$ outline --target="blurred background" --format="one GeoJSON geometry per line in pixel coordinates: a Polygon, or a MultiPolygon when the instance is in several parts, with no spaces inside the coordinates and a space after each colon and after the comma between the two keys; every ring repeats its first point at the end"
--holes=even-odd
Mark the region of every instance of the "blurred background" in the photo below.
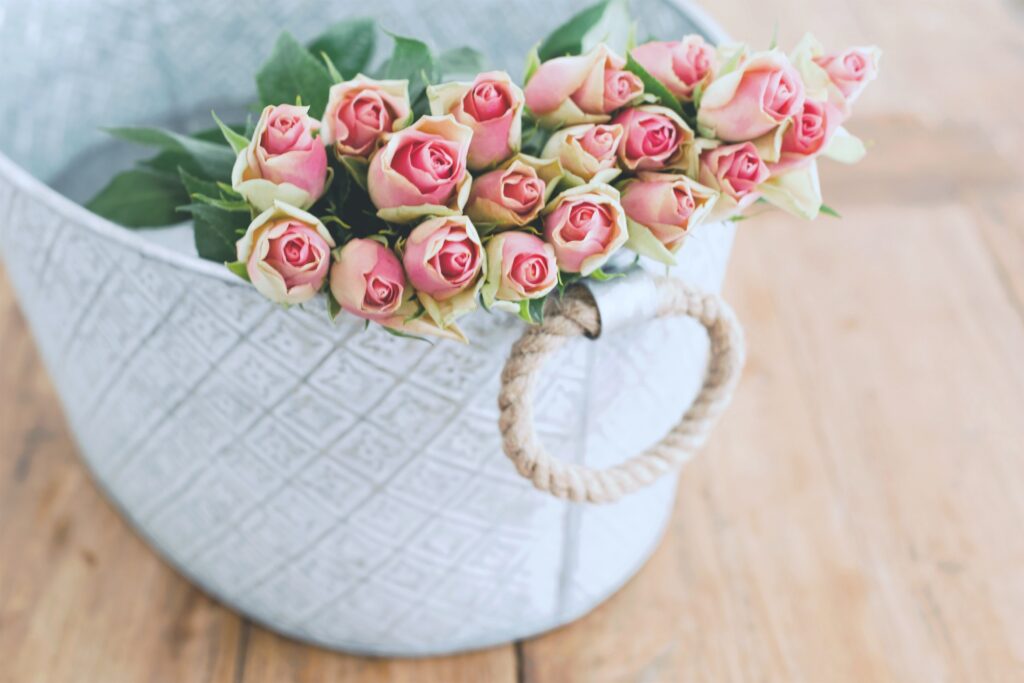
{"type": "MultiPolygon", "coordinates": [[[[808,224],[776,211],[740,224],[725,290],[746,328],[750,359],[737,398],[703,453],[685,468],[669,534],[647,567],[609,602],[573,625],[532,640],[456,657],[407,661],[374,660],[329,653],[273,635],[205,597],[151,553],[95,488],[81,463],[9,286],[0,269],[0,609],[0,681],[598,681],[767,680],[794,681],[1021,680],[1024,671],[1024,322],[1024,124],[1024,8],[1018,0],[949,0],[928,4],[905,0],[715,0],[704,7],[734,38],[766,46],[777,24],[780,46],[791,46],[808,30],[832,48],[873,43],[884,49],[880,78],[858,102],[851,129],[870,144],[867,160],[857,166],[823,165],[824,200],[844,216],[808,224]]],[[[325,18],[265,0],[213,4],[192,15],[169,3],[116,0],[40,5],[2,0],[0,31],[23,30],[41,49],[29,57],[0,40],[0,119],[6,127],[0,151],[71,196],[82,199],[110,175],[93,153],[103,134],[72,139],[56,134],[72,119],[118,110],[111,124],[148,123],[204,127],[210,100],[189,90],[195,73],[215,70],[218,99],[244,101],[251,95],[251,76],[279,26],[308,39],[325,18]],[[197,45],[186,68],[153,63],[149,42],[190,43],[194,27],[214,21],[231,28],[253,11],[273,16],[266,35],[244,35],[245,50],[197,45]],[[102,29],[132,40],[103,42],[108,51],[46,51],[48,35],[68,31],[84,44],[95,37],[90,12],[124,22],[102,29]],[[62,88],[68,73],[96,78],[95,96],[74,99],[62,88]],[[16,112],[44,101],[52,119],[41,126],[16,112]],[[140,80],[159,85],[148,98],[126,97],[123,89],[140,80]],[[178,122],[154,118],[168,109],[182,112],[178,122]]],[[[493,15],[500,42],[475,33],[458,41],[483,50],[518,77],[525,48],[584,3],[552,3],[541,12],[507,16],[501,3],[480,1],[473,10],[493,15]]],[[[325,17],[373,12],[387,28],[449,45],[458,26],[421,20],[442,2],[418,2],[415,22],[401,0],[381,0],[369,7],[347,2],[326,3],[325,17]]],[[[656,2],[633,1],[634,13],[661,37],[670,38],[673,14],[656,2]]]]}

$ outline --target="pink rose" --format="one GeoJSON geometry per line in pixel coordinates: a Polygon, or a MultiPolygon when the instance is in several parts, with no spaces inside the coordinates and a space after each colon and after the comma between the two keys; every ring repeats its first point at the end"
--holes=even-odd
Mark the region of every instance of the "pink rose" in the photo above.
{"type": "Polygon", "coordinates": [[[483,247],[472,222],[465,216],[429,218],[412,230],[405,244],[403,261],[409,281],[418,292],[426,295],[437,301],[444,301],[470,289],[478,280],[483,264],[483,247]]]}
{"type": "Polygon", "coordinates": [[[705,218],[717,200],[717,193],[709,188],[702,186],[683,174],[641,172],[636,179],[628,182],[623,189],[621,203],[629,221],[629,246],[639,253],[673,265],[675,261],[671,257],[682,245],[688,233],[705,218]],[[648,244],[644,238],[650,234],[663,248],[648,244]]]}
{"type": "Polygon", "coordinates": [[[704,136],[730,142],[751,140],[771,131],[801,110],[805,95],[804,85],[798,72],[781,52],[773,51],[751,56],[735,70],[712,81],[705,91],[701,101],[697,119],[699,128],[704,136]]]}
{"type": "Polygon", "coordinates": [[[660,82],[681,101],[692,101],[697,85],[706,84],[711,78],[715,60],[715,53],[713,48],[705,42],[702,36],[695,34],[684,36],[681,41],[651,42],[636,47],[631,53],[633,57],[649,73],[660,82]]]}
{"type": "MultiPolygon", "coordinates": [[[[620,69],[606,69],[604,73],[604,82],[602,108],[605,113],[610,113],[629,104],[643,92],[643,85],[638,76],[631,72],[620,69]]],[[[573,96],[575,101],[581,108],[587,104],[586,93],[576,92],[573,96]]]]}
{"type": "Polygon", "coordinates": [[[849,48],[843,52],[818,57],[813,60],[825,70],[831,81],[838,89],[844,97],[847,104],[852,104],[857,98],[869,82],[873,81],[877,77],[880,52],[876,47],[849,48]]]}
{"type": "Polygon", "coordinates": [[[327,107],[323,117],[321,135],[325,144],[333,146],[337,155],[369,157],[383,135],[403,126],[409,117],[410,109],[406,81],[377,81],[360,75],[351,80],[331,86],[327,107]]]}
{"type": "Polygon", "coordinates": [[[487,266],[486,281],[482,290],[483,299],[488,307],[495,306],[496,302],[516,303],[523,300],[540,298],[552,291],[558,283],[558,269],[553,247],[531,233],[508,231],[493,236],[486,244],[487,266]]]}
{"type": "Polygon", "coordinates": [[[406,300],[406,280],[400,260],[390,249],[374,239],[354,239],[343,246],[330,271],[330,291],[344,310],[358,317],[387,324],[394,319],[398,310],[406,300]]]}
{"type": "Polygon", "coordinates": [[[686,123],[672,111],[664,107],[649,105],[625,110],[617,115],[612,123],[623,126],[624,134],[619,147],[619,158],[623,166],[630,170],[656,170],[664,168],[679,160],[683,154],[684,146],[693,140],[693,133],[686,123]]]}
{"type": "Polygon", "coordinates": [[[561,193],[546,211],[544,222],[544,234],[546,241],[553,246],[559,267],[563,271],[586,276],[599,268],[626,242],[628,235],[624,213],[619,202],[619,193],[608,185],[591,184],[576,187],[561,193]]]}
{"type": "Polygon", "coordinates": [[[249,279],[258,291],[273,302],[284,304],[299,304],[312,299],[321,288],[327,275],[330,262],[330,250],[335,246],[330,234],[319,220],[307,213],[284,203],[279,202],[254,219],[236,246],[238,260],[245,265],[249,279]]]}
{"type": "Polygon", "coordinates": [[[623,126],[616,124],[585,124],[556,131],[549,140],[542,153],[542,157],[558,159],[566,171],[587,182],[597,179],[603,182],[608,182],[618,175],[617,163],[617,153],[624,134],[623,126]]]}
{"type": "Polygon", "coordinates": [[[506,168],[494,170],[479,177],[473,181],[468,202],[465,210],[467,215],[482,226],[486,224],[504,227],[525,225],[535,219],[544,205],[547,185],[535,168],[517,159],[506,168]]]}
{"type": "Polygon", "coordinates": [[[240,152],[232,171],[232,187],[260,212],[272,207],[276,199],[303,209],[312,205],[324,193],[327,174],[327,157],[323,141],[314,135],[321,124],[308,116],[308,108],[291,105],[268,106],[263,110],[248,147],[240,152]]]}
{"type": "Polygon", "coordinates": [[[367,183],[370,197],[382,218],[395,222],[407,222],[432,213],[442,213],[460,210],[465,203],[467,186],[466,158],[473,133],[471,129],[456,122],[451,115],[441,117],[423,116],[411,126],[390,135],[384,146],[373,155],[369,166],[367,183]]]}
{"type": "Polygon", "coordinates": [[[556,128],[574,124],[607,121],[610,113],[635,101],[643,92],[643,84],[635,74],[624,71],[625,60],[612,52],[606,45],[600,44],[584,55],[555,58],[541,64],[525,86],[526,105],[545,127],[556,128]]]}
{"type": "Polygon", "coordinates": [[[749,142],[739,144],[720,146],[704,152],[701,156],[699,175],[702,184],[720,191],[743,208],[758,198],[758,186],[769,178],[769,169],[759,155],[755,146],[749,142]]]}
{"type": "Polygon", "coordinates": [[[838,108],[833,104],[805,98],[802,110],[792,120],[783,134],[778,161],[769,165],[772,174],[777,175],[804,166],[821,153],[825,151],[840,123],[842,115],[838,108]]]}
{"type": "Polygon", "coordinates": [[[501,162],[517,153],[521,144],[521,117],[524,100],[523,92],[505,72],[489,72],[478,75],[472,83],[450,83],[427,88],[433,115],[452,114],[457,121],[471,128],[473,132],[467,159],[468,167],[472,170],[480,170],[501,162]]]}

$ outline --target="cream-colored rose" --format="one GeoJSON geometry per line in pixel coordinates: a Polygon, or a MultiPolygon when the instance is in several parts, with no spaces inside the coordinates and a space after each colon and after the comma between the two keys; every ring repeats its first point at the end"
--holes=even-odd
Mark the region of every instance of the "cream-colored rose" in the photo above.
{"type": "Polygon", "coordinates": [[[524,155],[519,155],[497,169],[474,179],[465,211],[482,230],[496,228],[516,227],[528,224],[538,216],[563,173],[559,161],[552,159],[540,159],[524,155]]]}
{"type": "Polygon", "coordinates": [[[482,243],[472,222],[465,216],[442,216],[427,219],[412,230],[404,245],[402,259],[406,274],[420,301],[432,319],[441,327],[447,327],[458,318],[476,308],[476,296],[482,284],[485,271],[485,260],[482,243]]]}
{"type": "Polygon", "coordinates": [[[643,93],[643,84],[636,75],[624,70],[626,61],[602,42],[584,55],[557,57],[541,64],[526,84],[525,93],[527,107],[545,128],[556,128],[583,123],[606,122],[614,111],[639,101],[643,93]]]}
{"type": "Polygon", "coordinates": [[[655,104],[622,110],[612,122],[623,127],[624,133],[619,149],[619,161],[627,170],[658,170],[678,165],[686,156],[688,147],[694,138],[693,132],[683,119],[670,109],[655,104]]]}
{"type": "Polygon", "coordinates": [[[286,305],[303,303],[313,298],[321,288],[327,275],[330,262],[330,251],[335,245],[330,233],[320,221],[310,214],[281,202],[276,203],[251,222],[245,234],[236,244],[238,261],[245,265],[249,279],[258,291],[272,301],[286,305]]]}
{"type": "Polygon", "coordinates": [[[308,116],[308,108],[291,105],[277,105],[264,108],[248,147],[239,153],[232,171],[232,187],[260,212],[272,208],[276,199],[304,210],[313,205],[324,193],[328,171],[326,150],[322,141],[317,134],[320,124],[308,116]]]}
{"type": "Polygon", "coordinates": [[[601,184],[589,184],[568,189],[556,196],[545,209],[543,219],[545,240],[554,247],[559,268],[563,271],[587,276],[602,266],[628,240],[628,231],[624,212],[620,202],[620,193],[610,186],[601,184]]]}
{"type": "Polygon", "coordinates": [[[840,53],[828,54],[817,39],[811,34],[806,34],[794,49],[790,58],[805,83],[808,97],[829,102],[839,108],[844,118],[849,116],[851,106],[867,85],[877,77],[881,50],[874,46],[851,48],[840,53]]]}
{"type": "Polygon", "coordinates": [[[549,139],[542,153],[542,157],[558,159],[566,171],[582,182],[610,183],[621,172],[617,165],[617,155],[624,133],[624,128],[617,124],[584,124],[566,128],[555,132],[549,139]]]}
{"type": "Polygon", "coordinates": [[[692,101],[697,88],[706,84],[712,77],[716,62],[715,51],[699,34],[688,34],[679,41],[662,42],[654,41],[638,46],[631,51],[633,58],[643,66],[645,70],[664,85],[681,101],[692,101]]]}
{"type": "Polygon", "coordinates": [[[408,82],[404,80],[374,80],[360,74],[351,80],[336,84],[330,90],[328,103],[321,124],[321,135],[325,144],[332,147],[339,156],[369,157],[384,135],[405,127],[411,121],[411,110],[408,94],[408,82]]]}
{"type": "Polygon", "coordinates": [[[451,114],[458,122],[471,128],[473,132],[467,159],[468,168],[473,171],[482,170],[504,161],[518,152],[521,146],[522,130],[521,120],[524,101],[524,94],[507,73],[500,71],[481,73],[470,83],[449,83],[428,87],[427,91],[432,114],[436,116],[451,114]]]}
{"type": "Polygon", "coordinates": [[[799,73],[781,51],[773,50],[749,56],[738,68],[713,80],[704,92],[697,117],[698,127],[703,136],[720,139],[726,142],[735,142],[752,140],[772,131],[802,109],[805,93],[804,84],[799,73]]]}
{"type": "Polygon", "coordinates": [[[702,185],[682,174],[642,172],[635,179],[628,181],[622,190],[621,204],[626,213],[629,235],[627,246],[635,252],[669,265],[676,265],[675,256],[694,227],[705,220],[718,198],[718,192],[702,185]]]}
{"type": "Polygon", "coordinates": [[[532,233],[511,230],[494,235],[486,242],[487,266],[487,276],[481,294],[487,308],[497,308],[516,313],[520,301],[540,298],[550,293],[558,285],[558,268],[553,247],[532,233]]]}
{"type": "Polygon", "coordinates": [[[459,123],[450,115],[440,117],[424,116],[409,127],[388,136],[385,144],[373,156],[369,165],[367,181],[370,198],[378,210],[378,215],[386,221],[405,223],[417,220],[428,215],[454,215],[460,213],[468,197],[470,179],[466,168],[466,158],[473,133],[470,128],[459,123]]]}

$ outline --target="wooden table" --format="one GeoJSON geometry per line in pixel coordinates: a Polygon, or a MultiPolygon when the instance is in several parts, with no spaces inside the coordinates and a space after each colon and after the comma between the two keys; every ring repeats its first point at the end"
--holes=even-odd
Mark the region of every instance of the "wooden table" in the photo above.
{"type": "Polygon", "coordinates": [[[497,681],[545,682],[730,680],[827,681],[1024,681],[1024,203],[1024,95],[1024,9],[1019,0],[857,0],[717,0],[708,7],[740,38],[767,43],[776,20],[785,45],[809,27],[831,46],[875,42],[884,46],[883,77],[860,102],[853,128],[874,145],[867,161],[856,168],[826,167],[826,200],[846,217],[806,224],[776,213],[741,225],[726,290],[747,328],[751,356],[737,400],[704,453],[684,470],[676,513],[661,548],[640,575],[605,605],[575,624],[531,641],[456,657],[414,661],[382,661],[335,654],[291,642],[248,623],[191,587],[145,547],[95,489],[83,468],[6,279],[0,281],[0,680],[17,682],[497,681]]]}

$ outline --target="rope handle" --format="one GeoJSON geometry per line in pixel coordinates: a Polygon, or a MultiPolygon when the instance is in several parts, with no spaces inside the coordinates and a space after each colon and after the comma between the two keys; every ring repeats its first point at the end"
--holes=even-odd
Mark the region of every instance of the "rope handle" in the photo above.
{"type": "Polygon", "coordinates": [[[557,309],[545,317],[541,325],[531,326],[513,346],[501,376],[502,384],[498,401],[500,412],[499,422],[504,451],[522,476],[532,481],[534,486],[559,498],[596,503],[610,503],[651,484],[663,476],[678,469],[702,445],[731,399],[742,370],[745,352],[742,330],[732,310],[718,295],[702,291],[677,279],[665,277],[655,279],[656,317],[689,316],[704,325],[710,339],[710,357],[702,388],[681,419],[662,440],[645,451],[616,465],[601,469],[553,458],[537,438],[532,419],[532,396],[539,372],[544,362],[570,339],[582,335],[596,337],[601,329],[600,315],[592,295],[583,287],[576,287],[566,293],[557,309]]]}

